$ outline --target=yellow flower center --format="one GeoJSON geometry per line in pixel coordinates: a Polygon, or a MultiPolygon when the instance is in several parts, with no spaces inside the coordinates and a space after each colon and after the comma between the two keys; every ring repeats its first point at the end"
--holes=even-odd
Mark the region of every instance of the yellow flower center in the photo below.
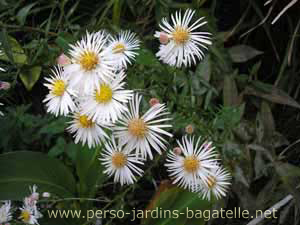
{"type": "Polygon", "coordinates": [[[113,93],[112,90],[109,85],[105,84],[102,84],[100,87],[100,89],[96,91],[95,100],[99,103],[107,103],[111,101],[113,93]]]}
{"type": "Polygon", "coordinates": [[[61,96],[63,95],[66,88],[65,84],[63,80],[56,80],[53,85],[52,94],[56,96],[61,96]]]}
{"type": "Polygon", "coordinates": [[[129,133],[138,138],[143,138],[146,134],[148,129],[146,124],[143,119],[133,119],[129,122],[128,127],[128,129],[129,133]]]}
{"type": "Polygon", "coordinates": [[[91,128],[94,124],[94,122],[85,115],[80,115],[78,121],[79,119],[79,122],[82,128],[91,128]]]}
{"type": "Polygon", "coordinates": [[[125,155],[121,152],[116,152],[118,153],[114,153],[112,157],[112,164],[117,168],[123,168],[127,163],[127,156],[125,155]]]}
{"type": "Polygon", "coordinates": [[[173,33],[173,38],[177,45],[178,44],[185,44],[189,39],[189,31],[186,29],[182,27],[176,27],[174,32],[173,33]]]}
{"type": "Polygon", "coordinates": [[[212,189],[216,184],[216,178],[212,176],[209,176],[207,182],[207,184],[208,188],[212,189]]]}
{"type": "Polygon", "coordinates": [[[79,63],[84,70],[89,71],[95,69],[98,63],[99,63],[99,59],[96,53],[87,51],[80,56],[79,63]]]}
{"type": "Polygon", "coordinates": [[[20,217],[21,218],[23,222],[28,223],[29,223],[31,215],[31,213],[27,210],[22,210],[20,217]]]}
{"type": "Polygon", "coordinates": [[[197,160],[196,156],[189,156],[184,159],[184,165],[183,165],[185,170],[190,173],[194,173],[195,172],[199,169],[200,165],[200,163],[198,159],[197,160]]]}
{"type": "Polygon", "coordinates": [[[123,53],[126,49],[124,44],[120,43],[116,44],[113,48],[113,52],[116,53],[123,53]]]}

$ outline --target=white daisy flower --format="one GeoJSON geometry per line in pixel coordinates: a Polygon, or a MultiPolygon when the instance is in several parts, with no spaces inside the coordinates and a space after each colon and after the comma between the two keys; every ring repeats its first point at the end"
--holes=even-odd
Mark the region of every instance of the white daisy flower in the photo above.
{"type": "Polygon", "coordinates": [[[8,223],[12,218],[11,213],[11,201],[5,201],[0,208],[0,224],[8,223]]]}
{"type": "Polygon", "coordinates": [[[25,203],[24,206],[20,208],[21,212],[20,216],[19,217],[24,223],[29,224],[39,224],[38,221],[38,219],[42,217],[42,215],[38,210],[36,206],[36,205],[32,207],[28,206],[25,203]]]}
{"type": "Polygon", "coordinates": [[[171,14],[172,25],[168,22],[166,18],[162,18],[162,23],[159,25],[163,32],[156,32],[154,36],[160,39],[161,43],[167,43],[161,45],[159,50],[156,55],[159,59],[168,64],[172,66],[181,67],[182,65],[186,66],[190,66],[193,64],[195,64],[197,59],[203,60],[204,56],[204,53],[201,48],[208,49],[206,45],[211,45],[212,43],[210,39],[211,33],[205,32],[200,32],[196,30],[208,22],[204,21],[204,17],[202,17],[190,25],[192,18],[195,13],[194,10],[189,9],[184,12],[183,18],[181,11],[175,13],[175,16],[171,14]],[[161,41],[162,37],[166,36],[169,38],[164,38],[164,42],[161,41]]]}
{"type": "Polygon", "coordinates": [[[76,145],[79,141],[81,141],[83,146],[86,142],[87,143],[89,148],[93,148],[106,138],[109,138],[103,129],[104,128],[108,128],[107,125],[101,124],[101,125],[95,122],[88,118],[88,116],[84,114],[79,110],[78,110],[72,115],[73,120],[68,123],[72,124],[66,129],[71,133],[74,134],[75,140],[76,145]]]}
{"type": "Polygon", "coordinates": [[[102,82],[99,86],[99,88],[95,90],[93,94],[82,101],[83,113],[88,115],[94,121],[98,121],[99,123],[106,122],[114,122],[126,111],[128,111],[127,107],[124,104],[128,102],[132,97],[133,91],[129,90],[124,90],[125,82],[123,82],[126,75],[122,70],[115,78],[111,80],[106,82],[102,82]]]}
{"type": "Polygon", "coordinates": [[[190,190],[194,190],[195,186],[199,179],[206,184],[210,181],[208,177],[211,174],[210,169],[217,167],[215,163],[216,159],[215,158],[216,154],[213,147],[211,147],[211,142],[204,142],[200,147],[200,137],[195,144],[194,141],[194,137],[188,139],[187,136],[182,138],[182,144],[177,140],[178,145],[181,150],[183,155],[178,155],[171,151],[168,154],[167,163],[164,165],[168,168],[169,176],[175,179],[173,182],[184,188],[190,190]]]}
{"type": "Polygon", "coordinates": [[[43,101],[44,102],[46,102],[47,112],[49,112],[55,115],[55,116],[62,115],[66,116],[68,114],[76,109],[76,106],[72,98],[72,96],[76,96],[76,92],[72,89],[70,87],[69,82],[66,76],[66,75],[61,67],[56,67],[54,68],[56,69],[52,70],[53,76],[45,79],[50,83],[43,84],[49,89],[49,93],[43,101]]]}
{"type": "Polygon", "coordinates": [[[83,37],[81,41],[78,41],[75,45],[71,45],[70,55],[72,63],[64,66],[65,72],[69,75],[70,79],[70,83],[71,87],[76,89],[80,93],[86,94],[90,94],[95,88],[99,88],[99,84],[102,80],[106,80],[113,77],[115,68],[114,67],[117,59],[113,59],[110,49],[106,47],[107,41],[110,36],[103,31],[95,33],[87,33],[85,37],[83,37]]]}
{"type": "Polygon", "coordinates": [[[142,176],[143,172],[137,165],[143,165],[142,159],[136,157],[136,154],[130,154],[129,151],[123,151],[121,145],[117,145],[115,140],[116,139],[112,138],[111,142],[106,142],[102,157],[98,159],[100,160],[106,169],[103,172],[109,176],[114,176],[114,182],[119,182],[121,185],[132,184],[136,181],[135,175],[142,176]]]}
{"type": "Polygon", "coordinates": [[[217,166],[219,167],[214,168],[211,170],[211,174],[209,175],[206,183],[201,182],[200,180],[196,188],[198,189],[197,192],[200,192],[200,196],[204,199],[206,199],[210,200],[212,196],[212,195],[217,199],[219,199],[226,196],[227,191],[230,184],[231,176],[224,168],[217,166]]]}
{"type": "Polygon", "coordinates": [[[135,34],[129,31],[121,31],[116,38],[112,37],[109,44],[109,48],[111,49],[113,57],[115,57],[116,58],[118,62],[116,68],[118,69],[123,68],[127,68],[127,64],[131,64],[131,60],[133,60],[137,54],[136,50],[139,48],[139,44],[140,42],[137,38],[135,34]]]}
{"type": "Polygon", "coordinates": [[[167,149],[165,144],[167,141],[161,136],[164,135],[171,137],[173,135],[163,129],[171,127],[173,126],[169,124],[162,124],[162,123],[172,119],[170,118],[164,117],[169,114],[164,104],[156,104],[149,109],[143,116],[140,116],[139,107],[142,97],[136,94],[129,103],[129,111],[125,112],[124,116],[120,120],[120,124],[114,127],[114,131],[115,136],[119,139],[121,145],[126,145],[126,149],[135,149],[137,155],[141,154],[140,155],[144,158],[150,157],[150,159],[154,159],[151,150],[151,146],[161,155],[161,149],[167,149]]]}

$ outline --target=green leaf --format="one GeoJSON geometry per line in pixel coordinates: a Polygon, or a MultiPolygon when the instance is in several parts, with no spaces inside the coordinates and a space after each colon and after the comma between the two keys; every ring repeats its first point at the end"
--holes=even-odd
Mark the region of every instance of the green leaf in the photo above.
{"type": "Polygon", "coordinates": [[[94,195],[96,191],[97,186],[95,185],[99,185],[102,180],[103,182],[104,178],[103,169],[99,160],[98,151],[98,149],[90,149],[86,147],[82,147],[78,149],[76,161],[76,169],[80,182],[80,197],[94,197],[94,195]]]}
{"type": "Polygon", "coordinates": [[[151,210],[152,216],[148,216],[143,222],[147,225],[171,225],[175,224],[182,225],[200,225],[205,224],[205,219],[208,219],[203,216],[204,210],[210,210],[213,203],[203,199],[197,194],[181,189],[177,187],[172,187],[164,190],[158,193],[158,194],[151,204],[151,207],[147,210],[151,210]],[[159,209],[164,210],[169,210],[173,215],[164,217],[159,216],[156,218],[153,217],[155,210],[159,211],[159,209]],[[200,211],[202,214],[202,218],[200,218],[200,211]],[[178,219],[176,215],[174,214],[178,214],[178,219]]]}
{"type": "Polygon", "coordinates": [[[225,75],[224,81],[223,96],[224,106],[237,106],[238,104],[238,91],[236,85],[236,83],[233,77],[234,76],[228,75],[226,77],[225,75]]]}
{"type": "Polygon", "coordinates": [[[297,205],[299,209],[300,207],[300,192],[296,187],[299,185],[300,181],[300,168],[295,166],[288,163],[276,162],[274,165],[277,172],[284,184],[287,189],[293,196],[296,199],[295,202],[297,205]]]}
{"type": "Polygon", "coordinates": [[[1,40],[3,44],[5,54],[0,55],[0,59],[5,61],[20,64],[27,64],[27,57],[23,49],[19,43],[18,44],[17,40],[10,36],[8,36],[7,41],[4,37],[2,33],[1,40]]]}
{"type": "Polygon", "coordinates": [[[58,160],[41,153],[26,151],[19,151],[17,152],[9,153],[0,155],[0,199],[5,200],[9,199],[12,200],[22,200],[28,193],[28,186],[35,184],[39,187],[39,191],[46,191],[61,197],[74,197],[76,183],[73,176],[67,168],[58,160]]]}
{"type": "Polygon", "coordinates": [[[138,55],[136,59],[136,63],[138,64],[151,66],[156,65],[158,64],[159,66],[159,63],[157,59],[151,51],[147,49],[142,48],[138,53],[138,55]]]}
{"type": "Polygon", "coordinates": [[[233,62],[240,63],[245,62],[259,55],[263,54],[263,52],[261,51],[259,51],[249,46],[245,45],[238,45],[234,46],[229,49],[229,53],[233,62]]]}
{"type": "Polygon", "coordinates": [[[33,7],[38,3],[36,2],[34,3],[32,3],[24,7],[17,13],[16,18],[20,24],[20,25],[24,25],[26,20],[26,18],[32,8],[33,7]]]}
{"type": "Polygon", "coordinates": [[[54,158],[55,157],[56,157],[62,154],[63,152],[64,154],[64,148],[66,144],[65,140],[63,139],[65,138],[59,137],[57,141],[55,146],[52,147],[48,153],[49,156],[54,158]]]}
{"type": "Polygon", "coordinates": [[[14,62],[13,53],[12,55],[12,50],[9,39],[7,32],[3,27],[1,34],[0,32],[0,43],[1,43],[0,47],[4,49],[4,53],[6,54],[0,54],[0,59],[3,60],[14,62]],[[6,55],[6,59],[5,57],[6,55]]]}
{"type": "Polygon", "coordinates": [[[42,68],[40,67],[42,66],[33,66],[35,67],[31,67],[29,70],[22,72],[21,71],[20,77],[27,90],[30,91],[34,85],[38,80],[40,76],[42,68]]]}
{"type": "Polygon", "coordinates": [[[251,95],[259,97],[274,103],[291,106],[299,109],[300,107],[299,103],[296,101],[286,93],[283,91],[273,86],[270,87],[270,85],[265,85],[265,89],[266,88],[264,91],[260,90],[262,87],[261,85],[259,89],[257,86],[250,87],[252,86],[247,86],[245,89],[244,94],[249,95],[251,95]]]}

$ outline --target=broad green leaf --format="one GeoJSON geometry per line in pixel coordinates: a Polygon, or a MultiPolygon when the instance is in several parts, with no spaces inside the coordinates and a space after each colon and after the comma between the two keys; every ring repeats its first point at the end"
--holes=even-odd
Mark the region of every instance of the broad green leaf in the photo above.
{"type": "Polygon", "coordinates": [[[38,80],[40,76],[42,68],[40,67],[42,66],[35,66],[33,67],[32,67],[28,70],[21,72],[20,77],[20,78],[22,81],[27,90],[30,91],[34,85],[38,80]]]}
{"type": "Polygon", "coordinates": [[[73,176],[67,168],[58,160],[41,153],[26,151],[17,151],[19,152],[8,153],[0,155],[0,199],[3,200],[7,199],[14,200],[21,200],[29,193],[29,185],[33,185],[36,184],[39,188],[40,192],[46,191],[61,197],[74,197],[76,183],[73,176]]]}
{"type": "Polygon", "coordinates": [[[96,191],[96,185],[99,185],[104,179],[103,169],[101,164],[98,158],[99,158],[98,149],[90,149],[86,147],[82,147],[78,149],[76,161],[76,168],[77,174],[79,178],[80,184],[80,197],[94,197],[94,195],[96,191]]]}
{"type": "Polygon", "coordinates": [[[240,63],[245,62],[259,55],[263,54],[263,52],[261,51],[259,51],[249,46],[245,45],[237,45],[235,46],[234,46],[229,49],[229,53],[233,62],[235,62],[240,63]]]}
{"type": "Polygon", "coordinates": [[[167,188],[166,188],[158,193],[147,210],[151,210],[152,215],[147,217],[143,222],[143,224],[150,225],[171,225],[175,224],[182,225],[200,225],[205,224],[205,218],[203,214],[204,210],[210,210],[212,206],[212,202],[207,201],[202,199],[198,194],[194,193],[181,189],[177,187],[172,186],[167,188]],[[159,216],[160,210],[168,212],[167,210],[171,212],[171,216],[159,216]],[[159,213],[158,214],[157,218],[154,217],[155,213],[159,213]],[[200,217],[200,212],[202,214],[200,217]]]}
{"type": "Polygon", "coordinates": [[[24,25],[25,23],[26,18],[32,8],[33,7],[39,2],[34,2],[36,3],[32,3],[24,7],[17,13],[16,18],[20,24],[20,25],[24,25]]]}

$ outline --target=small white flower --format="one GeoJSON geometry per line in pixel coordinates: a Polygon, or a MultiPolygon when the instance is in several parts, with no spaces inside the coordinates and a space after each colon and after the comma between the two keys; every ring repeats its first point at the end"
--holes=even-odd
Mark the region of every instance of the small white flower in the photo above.
{"type": "MultiPolygon", "coordinates": [[[[210,39],[211,34],[207,32],[200,32],[196,30],[208,22],[204,21],[204,17],[200,18],[190,25],[192,18],[195,13],[194,10],[189,9],[185,11],[183,17],[181,11],[175,13],[175,16],[171,15],[173,26],[168,22],[166,18],[162,18],[162,23],[159,25],[163,32],[156,32],[154,36],[161,39],[162,35],[168,36],[168,42],[166,41],[166,44],[161,44],[159,50],[156,55],[159,59],[168,64],[172,66],[181,67],[182,65],[186,66],[190,66],[193,64],[195,64],[197,59],[203,60],[204,56],[204,52],[200,49],[202,48],[207,49],[207,45],[211,45],[212,43],[210,39]]],[[[167,40],[167,38],[163,39],[167,40]]]]}
{"type": "Polygon", "coordinates": [[[164,104],[158,103],[154,105],[142,116],[140,116],[140,111],[139,107],[142,97],[136,94],[129,103],[129,111],[125,112],[124,116],[120,120],[120,125],[114,126],[115,135],[119,140],[122,145],[126,144],[126,148],[131,150],[135,149],[137,155],[140,155],[144,158],[150,157],[150,159],[154,159],[151,150],[151,146],[161,155],[161,149],[166,149],[166,141],[162,135],[172,137],[172,135],[163,129],[171,127],[173,126],[169,124],[164,124],[165,121],[171,120],[171,118],[164,117],[169,114],[164,104]]]}
{"type": "Polygon", "coordinates": [[[20,207],[21,213],[18,219],[21,219],[24,223],[29,224],[39,224],[38,221],[38,219],[42,217],[42,215],[38,210],[36,206],[36,205],[32,207],[28,206],[25,204],[21,209],[20,207]]]}
{"type": "Polygon", "coordinates": [[[75,140],[76,145],[79,141],[81,141],[83,146],[86,142],[87,143],[89,148],[92,148],[99,144],[103,140],[108,137],[104,130],[103,131],[103,127],[107,128],[107,125],[101,124],[101,125],[95,122],[88,118],[88,116],[82,113],[81,110],[77,110],[72,116],[73,120],[68,123],[72,124],[66,129],[71,133],[74,134],[75,140]]]}
{"type": "Polygon", "coordinates": [[[206,183],[204,183],[200,180],[196,188],[196,192],[200,192],[200,196],[204,199],[206,199],[210,200],[212,195],[217,199],[219,199],[226,196],[227,191],[230,184],[231,176],[224,168],[218,166],[218,167],[212,169],[210,174],[206,183]]]}
{"type": "Polygon", "coordinates": [[[71,96],[75,96],[77,94],[70,87],[69,82],[66,76],[66,75],[61,67],[55,67],[55,68],[52,72],[54,76],[50,78],[46,78],[46,79],[49,83],[43,84],[49,89],[49,93],[43,101],[44,102],[46,102],[47,112],[53,113],[55,116],[62,115],[66,116],[68,114],[76,109],[76,106],[71,96]]]}
{"type": "Polygon", "coordinates": [[[164,165],[168,168],[169,176],[175,179],[174,180],[173,183],[178,185],[186,189],[193,190],[195,186],[199,179],[206,184],[209,182],[209,175],[211,174],[210,169],[217,167],[215,163],[216,161],[215,156],[214,147],[211,147],[211,142],[204,142],[200,147],[200,137],[195,144],[194,141],[194,137],[188,139],[187,136],[182,138],[182,144],[177,139],[177,142],[182,152],[183,156],[175,154],[172,150],[168,154],[167,163],[164,165]]]}
{"type": "Polygon", "coordinates": [[[46,198],[50,198],[51,196],[52,195],[48,192],[43,192],[42,197],[46,198]]]}
{"type": "Polygon", "coordinates": [[[112,138],[111,142],[107,142],[103,151],[102,156],[99,160],[101,161],[105,168],[104,173],[110,176],[114,176],[114,182],[118,182],[122,185],[127,184],[133,184],[136,180],[135,174],[142,177],[143,170],[138,167],[136,164],[143,165],[142,159],[137,158],[135,154],[131,154],[125,150],[123,152],[121,145],[117,145],[115,140],[116,139],[112,138]]]}
{"type": "Polygon", "coordinates": [[[93,95],[85,98],[82,102],[83,113],[88,115],[92,120],[100,123],[105,122],[111,122],[113,123],[121,117],[122,113],[128,110],[125,104],[132,98],[132,90],[124,90],[125,82],[123,82],[126,75],[122,70],[115,78],[111,80],[106,82],[102,82],[99,86],[99,88],[94,91],[93,95]]]}
{"type": "Polygon", "coordinates": [[[115,68],[116,60],[112,56],[111,50],[106,47],[107,41],[110,36],[104,31],[102,31],[95,33],[88,33],[79,41],[75,45],[71,45],[70,55],[71,57],[71,64],[63,66],[70,79],[70,86],[80,93],[86,94],[90,94],[94,89],[99,87],[99,83],[103,80],[107,81],[106,80],[113,77],[115,68]]]}
{"type": "Polygon", "coordinates": [[[118,62],[116,66],[117,69],[123,68],[127,68],[127,64],[131,64],[131,60],[133,60],[137,54],[136,50],[139,48],[139,40],[137,39],[135,34],[129,31],[121,31],[116,38],[112,37],[109,43],[108,49],[109,48],[110,48],[112,52],[112,56],[116,58],[118,62]]]}
{"type": "Polygon", "coordinates": [[[11,201],[5,201],[0,208],[0,224],[3,224],[8,222],[12,219],[11,212],[11,201]]]}

